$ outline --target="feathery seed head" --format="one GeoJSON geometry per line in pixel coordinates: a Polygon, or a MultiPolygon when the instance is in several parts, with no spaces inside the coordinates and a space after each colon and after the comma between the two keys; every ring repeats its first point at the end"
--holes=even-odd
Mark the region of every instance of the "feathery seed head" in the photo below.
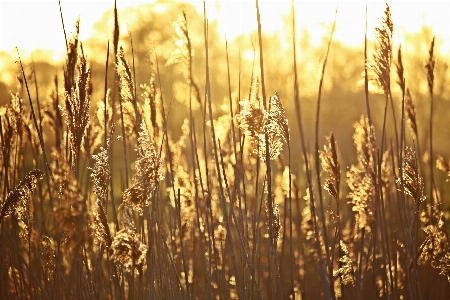
{"type": "Polygon", "coordinates": [[[28,207],[29,201],[29,197],[31,193],[35,188],[38,182],[44,177],[44,173],[40,170],[36,169],[29,172],[25,177],[9,194],[5,201],[2,203],[0,211],[0,225],[3,220],[3,218],[18,210],[24,214],[28,207]]]}
{"type": "Polygon", "coordinates": [[[369,68],[374,72],[376,82],[386,95],[388,95],[390,90],[390,71],[392,55],[392,48],[393,26],[391,12],[388,4],[386,2],[385,7],[384,15],[381,21],[380,27],[375,28],[375,33],[377,42],[375,48],[375,52],[373,56],[372,60],[369,64],[369,68]]]}
{"type": "Polygon", "coordinates": [[[324,187],[335,200],[338,201],[339,197],[340,171],[340,164],[338,158],[338,153],[337,144],[334,137],[333,132],[328,138],[327,136],[328,146],[324,145],[324,150],[320,152],[321,163],[323,170],[327,172],[329,178],[326,179],[324,187]]]}
{"type": "Polygon", "coordinates": [[[429,93],[432,95],[433,94],[434,80],[435,75],[434,73],[436,60],[435,62],[434,52],[435,42],[435,38],[434,36],[430,44],[428,61],[426,63],[425,67],[427,76],[427,80],[429,89],[429,93]]]}
{"type": "Polygon", "coordinates": [[[133,207],[141,216],[143,213],[144,207],[149,205],[150,198],[152,193],[156,188],[159,182],[164,179],[162,172],[162,163],[153,141],[149,134],[145,121],[141,121],[141,129],[138,140],[139,145],[138,150],[138,157],[135,164],[136,172],[132,179],[132,186],[123,192],[123,200],[126,205],[133,207]]]}
{"type": "MultiPolygon", "coordinates": [[[[410,147],[406,147],[406,150],[404,155],[402,164],[403,168],[403,181],[404,189],[406,194],[412,197],[416,205],[417,211],[420,205],[426,198],[424,195],[424,184],[422,176],[420,174],[417,158],[414,150],[410,147]]],[[[401,178],[397,179],[397,183],[402,184],[401,178]]]]}
{"type": "Polygon", "coordinates": [[[131,228],[124,228],[119,231],[115,237],[111,247],[112,251],[111,259],[117,264],[123,267],[126,272],[130,273],[136,270],[141,274],[146,261],[147,246],[141,242],[138,234],[131,228]]]}
{"type": "Polygon", "coordinates": [[[288,121],[286,117],[284,108],[281,103],[277,92],[271,97],[269,111],[265,110],[259,95],[259,84],[258,77],[255,77],[251,89],[250,99],[245,99],[240,102],[242,108],[240,113],[235,116],[239,123],[239,127],[244,131],[244,134],[250,137],[253,148],[253,153],[258,154],[260,158],[264,161],[266,160],[266,142],[268,143],[269,149],[269,157],[273,160],[277,158],[282,151],[283,143],[286,142],[289,144],[289,132],[288,121]]]}

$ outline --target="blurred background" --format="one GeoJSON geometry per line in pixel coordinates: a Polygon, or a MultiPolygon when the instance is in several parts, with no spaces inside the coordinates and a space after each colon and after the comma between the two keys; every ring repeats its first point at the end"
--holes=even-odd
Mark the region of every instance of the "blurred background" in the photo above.
{"type": "MultiPolygon", "coordinates": [[[[364,38],[366,27],[366,1],[295,1],[295,5],[300,93],[303,104],[304,123],[311,142],[314,133],[313,128],[320,74],[332,23],[337,9],[336,24],[324,85],[320,131],[322,145],[331,131],[335,133],[341,152],[352,155],[343,155],[343,165],[350,165],[349,157],[355,158],[352,137],[353,125],[366,110],[363,81],[364,67],[364,38]]],[[[19,71],[17,47],[28,74],[34,74],[41,98],[46,97],[54,86],[54,76],[62,79],[65,56],[65,39],[61,18],[62,14],[67,39],[74,35],[76,19],[80,18],[80,37],[87,60],[91,64],[93,81],[93,101],[102,100],[108,41],[112,41],[114,21],[114,1],[60,1],[49,1],[0,1],[0,105],[5,104],[10,98],[9,93],[15,90],[17,75],[19,71]]],[[[173,23],[180,12],[186,11],[189,34],[194,51],[194,78],[200,87],[202,100],[204,95],[205,61],[203,27],[203,1],[125,1],[117,0],[120,29],[120,44],[131,62],[131,38],[133,42],[137,84],[148,83],[150,78],[149,51],[154,47],[158,58],[163,93],[166,99],[171,99],[172,115],[169,126],[179,128],[188,113],[185,84],[182,72],[177,65],[165,65],[175,48],[173,23]]],[[[401,43],[406,81],[417,110],[421,143],[425,148],[427,144],[429,99],[424,65],[432,38],[436,35],[436,57],[435,110],[436,124],[449,120],[449,108],[448,60],[450,53],[450,1],[391,1],[390,5],[394,27],[394,62],[401,43]]],[[[255,1],[212,1],[206,1],[206,10],[209,23],[209,38],[211,83],[215,116],[227,114],[228,92],[226,41],[228,46],[233,101],[248,97],[252,74],[258,76],[259,64],[255,1]]],[[[271,95],[277,90],[287,111],[295,150],[299,140],[293,102],[293,75],[292,18],[291,1],[260,1],[267,94],[271,95]]],[[[367,1],[368,57],[373,56],[375,27],[379,25],[385,5],[384,1],[367,1]]],[[[447,126],[435,126],[436,153],[449,157],[450,151],[447,142],[450,138],[447,126]]],[[[373,93],[370,100],[373,111],[375,128],[380,134],[384,107],[384,96],[373,93]]],[[[397,78],[393,70],[392,81],[393,99],[397,120],[401,112],[401,95],[396,84],[397,78]]],[[[113,52],[110,48],[109,86],[114,84],[113,52]]],[[[388,112],[388,132],[392,133],[393,115],[388,112]]]]}

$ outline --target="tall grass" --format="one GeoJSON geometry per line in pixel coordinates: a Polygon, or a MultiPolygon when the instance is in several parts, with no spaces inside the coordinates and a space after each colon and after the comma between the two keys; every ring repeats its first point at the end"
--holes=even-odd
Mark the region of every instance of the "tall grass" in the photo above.
{"type": "Polygon", "coordinates": [[[417,114],[408,85],[400,47],[395,58],[392,43],[394,25],[388,3],[376,33],[377,39],[371,60],[367,36],[364,51],[365,94],[367,111],[348,129],[356,150],[355,163],[344,169],[342,162],[347,153],[340,153],[339,142],[333,132],[326,135],[326,144],[320,145],[321,106],[333,104],[322,103],[323,90],[334,28],[339,25],[334,21],[322,64],[317,97],[314,150],[309,150],[304,119],[305,113],[298,76],[302,70],[296,33],[295,6],[292,0],[292,57],[285,59],[290,65],[296,120],[293,124],[287,119],[285,90],[267,91],[263,30],[258,1],[255,2],[259,47],[254,51],[256,67],[251,70],[234,70],[230,62],[227,41],[222,62],[227,72],[227,110],[221,114],[211,81],[213,76],[208,15],[204,4],[203,31],[205,78],[198,80],[187,14],[182,11],[173,24],[176,50],[166,57],[157,57],[154,45],[149,54],[150,78],[137,78],[131,31],[128,41],[119,41],[119,13],[114,8],[113,54],[107,42],[102,99],[95,102],[90,67],[78,36],[79,24],[71,38],[65,37],[67,56],[63,70],[64,84],[59,88],[56,76],[54,91],[43,101],[34,78],[36,97],[32,97],[26,72],[19,55],[21,70],[17,89],[0,114],[0,186],[2,193],[0,209],[0,299],[357,299],[368,298],[399,299],[446,299],[450,294],[450,257],[447,228],[446,194],[440,194],[435,167],[450,175],[450,162],[433,152],[433,90],[435,78],[435,38],[431,43],[425,69],[430,99],[429,145],[419,145],[417,114]],[[186,88],[186,117],[181,128],[174,128],[172,96],[163,90],[160,69],[162,63],[179,66],[186,88]],[[376,115],[370,105],[369,78],[374,78],[385,98],[383,115],[376,115]],[[391,65],[394,60],[402,105],[395,106],[391,65]],[[250,72],[252,80],[248,89],[241,87],[241,73],[250,72]],[[421,155],[428,152],[428,173],[422,168],[421,155]],[[115,68],[114,80],[108,80],[109,68],[115,68]],[[232,74],[239,74],[238,85],[233,87],[232,74]],[[387,117],[389,100],[393,116],[392,122],[387,117]],[[304,164],[296,172],[292,166],[297,163],[304,164]],[[407,136],[407,123],[413,138],[407,136]],[[392,135],[387,128],[395,128],[392,135]]]}

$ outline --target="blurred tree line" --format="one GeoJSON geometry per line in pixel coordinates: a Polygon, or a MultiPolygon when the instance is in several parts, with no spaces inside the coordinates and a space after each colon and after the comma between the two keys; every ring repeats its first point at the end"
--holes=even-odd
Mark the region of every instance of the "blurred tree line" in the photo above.
{"type": "MultiPolygon", "coordinates": [[[[139,84],[149,83],[151,73],[149,56],[153,48],[157,57],[161,87],[166,107],[170,116],[168,125],[174,133],[189,115],[189,91],[180,64],[166,65],[171,54],[177,47],[174,42],[175,31],[172,25],[183,10],[186,14],[189,34],[193,50],[193,77],[200,89],[200,98],[204,102],[205,88],[205,50],[203,18],[191,4],[167,1],[158,1],[152,4],[145,4],[119,12],[120,35],[119,44],[124,48],[128,61],[132,64],[131,40],[133,44],[134,60],[138,97],[143,92],[139,84]]],[[[333,130],[343,155],[341,165],[349,165],[356,156],[352,140],[353,125],[366,110],[363,80],[364,66],[364,47],[362,42],[360,47],[349,47],[338,41],[332,41],[328,68],[325,78],[320,119],[320,143],[325,143],[325,137],[333,130]]],[[[272,95],[277,91],[286,110],[292,136],[291,147],[295,150],[300,148],[293,98],[293,83],[291,31],[291,19],[288,15],[285,19],[285,35],[272,34],[263,36],[264,62],[267,95],[272,95]]],[[[428,139],[428,129],[429,101],[424,63],[433,34],[432,29],[424,27],[421,32],[407,35],[402,47],[406,81],[416,108],[420,134],[420,144],[426,147],[428,139]]],[[[297,35],[299,79],[306,137],[312,151],[316,105],[322,61],[326,50],[327,37],[323,37],[323,44],[318,47],[312,46],[310,33],[304,30],[297,35]]],[[[103,100],[107,52],[107,45],[109,40],[108,88],[115,86],[114,52],[112,43],[114,23],[113,9],[105,13],[95,26],[93,36],[82,43],[85,54],[92,70],[93,93],[91,110],[96,109],[95,101],[103,100]]],[[[242,35],[227,43],[232,95],[234,108],[238,109],[239,99],[248,98],[252,76],[259,75],[259,62],[257,33],[242,35]]],[[[208,30],[208,36],[211,88],[214,113],[216,117],[227,114],[229,101],[226,46],[224,37],[219,35],[216,22],[210,22],[208,30]]],[[[436,66],[435,111],[435,144],[436,153],[446,156],[450,155],[450,150],[447,144],[450,133],[445,125],[449,118],[450,108],[448,80],[449,63],[446,57],[438,54],[436,66]]],[[[23,62],[31,84],[32,97],[46,98],[55,87],[55,78],[58,78],[58,88],[62,90],[63,62],[56,64],[46,61],[44,53],[36,51],[33,60],[26,58],[23,62]]],[[[376,131],[381,132],[384,104],[382,95],[371,94],[370,102],[376,131]]],[[[0,87],[0,102],[2,106],[9,101],[10,93],[16,90],[15,73],[1,76],[0,87]]],[[[11,72],[17,59],[0,52],[2,72],[11,72]]],[[[396,118],[401,118],[401,94],[397,86],[393,83],[393,96],[396,118]]],[[[392,111],[388,111],[388,136],[393,138],[392,111]]],[[[194,117],[201,123],[202,113],[198,105],[194,111],[194,117]]],[[[74,24],[66,24],[67,35],[74,30],[74,24]]],[[[293,168],[301,168],[303,162],[297,161],[293,168]]],[[[398,48],[393,50],[395,62],[398,48]]],[[[373,47],[369,42],[369,57],[373,47]]],[[[397,80],[396,74],[392,74],[393,82],[397,80]]],[[[118,95],[112,96],[118,101],[118,95]]],[[[440,41],[438,36],[437,49],[440,41]]]]}

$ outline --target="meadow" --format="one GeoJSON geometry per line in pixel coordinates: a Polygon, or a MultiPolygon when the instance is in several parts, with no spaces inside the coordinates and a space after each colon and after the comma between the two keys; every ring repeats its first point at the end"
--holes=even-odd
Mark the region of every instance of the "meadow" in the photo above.
{"type": "Polygon", "coordinates": [[[147,21],[127,32],[120,32],[121,15],[115,7],[112,20],[100,20],[111,25],[106,44],[79,40],[79,24],[64,24],[64,11],[61,7],[62,25],[74,29],[61,38],[67,49],[65,60],[61,65],[23,60],[19,53],[10,62],[18,67],[14,87],[1,83],[0,102],[0,299],[446,299],[450,297],[449,196],[450,157],[448,123],[448,61],[438,50],[439,39],[426,27],[419,38],[411,36],[411,45],[394,46],[395,19],[387,2],[378,27],[365,29],[375,32],[376,41],[365,40],[360,49],[348,48],[332,39],[337,22],[332,20],[320,50],[312,47],[305,35],[296,32],[294,13],[286,22],[286,32],[291,44],[280,53],[279,36],[264,34],[256,0],[257,30],[251,38],[241,37],[228,44],[216,36],[217,24],[209,24],[206,9],[201,17],[189,5],[156,11],[154,5],[130,12],[147,21]],[[425,49],[423,57],[414,54],[416,48],[425,49]],[[170,19],[170,28],[160,19],[170,19]],[[250,53],[250,60],[241,56],[250,53]]]}

